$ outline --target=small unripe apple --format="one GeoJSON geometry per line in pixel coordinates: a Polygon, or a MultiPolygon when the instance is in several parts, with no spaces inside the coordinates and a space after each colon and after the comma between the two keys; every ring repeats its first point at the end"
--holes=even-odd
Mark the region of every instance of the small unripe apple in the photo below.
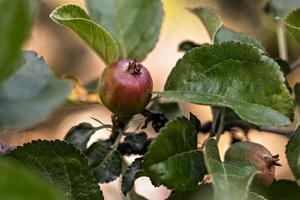
{"type": "Polygon", "coordinates": [[[102,102],[109,110],[118,116],[123,117],[128,117],[138,113],[142,112],[147,105],[151,99],[151,95],[153,88],[153,84],[151,76],[148,70],[141,64],[133,60],[121,60],[105,68],[102,74],[99,87],[99,95],[102,102]]]}
{"type": "Polygon", "coordinates": [[[264,186],[268,186],[269,185],[273,182],[275,175],[275,166],[280,166],[279,162],[278,164],[279,158],[278,160],[279,155],[272,156],[271,152],[263,146],[259,144],[251,142],[243,141],[245,142],[239,142],[232,145],[230,147],[226,152],[225,155],[225,161],[237,160],[248,161],[255,165],[255,166],[260,173],[256,175],[255,180],[258,183],[264,186]]]}

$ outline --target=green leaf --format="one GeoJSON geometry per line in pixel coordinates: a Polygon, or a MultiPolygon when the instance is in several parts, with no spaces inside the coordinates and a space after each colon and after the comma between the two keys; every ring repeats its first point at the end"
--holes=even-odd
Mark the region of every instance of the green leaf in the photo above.
{"type": "Polygon", "coordinates": [[[90,14],[93,19],[107,29],[115,38],[119,47],[120,59],[135,59],[138,61],[142,61],[150,51],[154,48],[155,44],[158,40],[163,17],[163,12],[161,0],[120,0],[86,0],[86,4],[90,14]]]}
{"type": "Polygon", "coordinates": [[[178,103],[173,101],[171,102],[162,102],[160,98],[155,98],[151,103],[150,107],[149,105],[149,110],[153,111],[151,112],[163,113],[169,119],[174,119],[174,118],[182,116],[182,113],[178,103]]]}
{"type": "Polygon", "coordinates": [[[93,143],[85,152],[85,154],[88,158],[90,165],[93,166],[97,179],[100,183],[107,183],[114,180],[121,174],[122,170],[122,158],[120,152],[113,148],[110,141],[100,141],[93,143]]]}
{"type": "Polygon", "coordinates": [[[91,136],[95,133],[96,129],[91,124],[87,123],[81,123],[71,128],[68,132],[64,138],[64,140],[72,144],[76,147],[82,152],[86,149],[88,141],[89,141],[91,136]]]}
{"type": "Polygon", "coordinates": [[[198,182],[202,180],[206,172],[206,169],[204,164],[202,151],[197,150],[197,134],[194,128],[187,118],[177,118],[175,120],[169,121],[150,145],[148,151],[144,156],[144,167],[153,184],[158,185],[162,184],[171,189],[178,190],[188,190],[197,186],[198,182]]]}
{"type": "Polygon", "coordinates": [[[179,51],[186,52],[196,47],[201,47],[203,45],[208,45],[206,44],[198,44],[191,41],[184,41],[180,43],[178,49],[179,51]]]}
{"type": "Polygon", "coordinates": [[[5,113],[5,115],[0,115],[0,126],[13,126],[23,128],[31,127],[41,121],[46,119],[49,114],[63,103],[71,91],[71,83],[64,80],[58,80],[45,62],[43,58],[38,58],[36,53],[29,51],[25,51],[23,54],[23,61],[19,70],[14,73],[0,88],[0,113],[5,113]]]}
{"type": "Polygon", "coordinates": [[[235,42],[227,42],[222,44],[206,46],[194,49],[185,54],[183,58],[179,60],[167,79],[164,92],[158,92],[158,96],[179,100],[183,100],[199,104],[221,107],[226,107],[232,109],[240,118],[253,124],[259,125],[280,126],[289,124],[293,118],[293,102],[285,83],[285,79],[277,63],[270,58],[264,55],[262,51],[249,45],[235,42]]]}
{"type": "Polygon", "coordinates": [[[211,185],[212,184],[201,184],[200,186],[195,188],[195,189],[189,191],[179,192],[176,191],[171,193],[171,194],[168,198],[168,200],[206,200],[213,200],[213,189],[211,185]]]}
{"type": "Polygon", "coordinates": [[[282,17],[284,17],[293,10],[300,7],[300,1],[298,0],[270,0],[271,5],[275,16],[282,17]]]}
{"type": "Polygon", "coordinates": [[[204,157],[208,172],[212,178],[212,182],[214,190],[214,200],[246,200],[248,197],[249,188],[252,181],[257,172],[255,166],[251,165],[252,164],[248,162],[238,161],[233,161],[222,163],[219,153],[219,150],[216,141],[211,138],[206,141],[204,149],[204,157]]]}
{"type": "Polygon", "coordinates": [[[197,116],[190,112],[190,118],[189,119],[191,123],[194,127],[196,131],[196,132],[200,132],[201,128],[201,123],[199,119],[198,120],[197,116]]]}
{"type": "Polygon", "coordinates": [[[20,55],[20,50],[22,45],[24,41],[29,35],[35,11],[36,5],[36,0],[27,0],[17,1],[13,2],[5,0],[0,0],[0,55],[0,86],[4,80],[5,80],[21,66],[17,65],[20,55]]]}
{"type": "Polygon", "coordinates": [[[122,183],[121,188],[124,195],[126,196],[127,193],[132,190],[132,189],[134,185],[135,180],[140,177],[146,175],[146,173],[143,168],[142,166],[143,164],[143,158],[137,158],[127,169],[123,175],[122,179],[122,183]]]}
{"type": "MultiPolygon", "coordinates": [[[[243,120],[234,113],[231,109],[226,108],[221,110],[224,115],[223,120],[224,128],[225,130],[229,130],[237,126],[246,134],[252,129],[258,129],[258,127],[257,126],[247,122],[243,120]]],[[[218,123],[218,121],[220,117],[220,108],[218,107],[213,107],[211,108],[213,116],[213,122],[215,118],[216,119],[218,123]]],[[[213,128],[217,129],[217,124],[214,125],[213,128]]],[[[215,133],[218,130],[214,130],[215,133]]]]}
{"type": "Polygon", "coordinates": [[[262,50],[265,50],[261,43],[256,39],[245,33],[241,32],[237,32],[228,28],[222,27],[221,27],[217,33],[214,39],[214,43],[217,44],[229,41],[238,41],[244,43],[249,44],[262,50]]]}
{"type": "Polygon", "coordinates": [[[295,116],[296,126],[299,126],[300,124],[300,83],[296,83],[294,87],[295,101],[296,106],[295,111],[295,116]]]}
{"type": "Polygon", "coordinates": [[[51,183],[64,192],[64,197],[67,199],[81,200],[92,199],[103,199],[102,193],[98,185],[85,157],[71,144],[59,140],[53,141],[45,141],[37,140],[17,148],[6,156],[13,158],[34,171],[46,180],[51,183]]]}
{"type": "Polygon", "coordinates": [[[18,166],[18,164],[1,158],[0,161],[0,193],[1,199],[6,200],[42,200],[40,199],[47,200],[62,200],[61,195],[58,191],[55,191],[53,186],[48,184],[27,170],[18,166]]]}
{"type": "MultiPolygon", "coordinates": [[[[286,17],[283,20],[284,24],[286,25],[287,29],[294,38],[300,43],[300,9],[297,9],[292,12],[286,17]]],[[[300,4],[299,2],[299,6],[300,8],[300,4]]]]}
{"type": "Polygon", "coordinates": [[[146,149],[145,150],[145,146],[147,143],[147,135],[145,132],[141,132],[139,133],[132,133],[132,134],[127,136],[124,138],[124,142],[120,143],[118,147],[118,149],[121,153],[122,148],[128,150],[126,151],[129,155],[130,153],[135,154],[143,154],[146,149]]]}
{"type": "Polygon", "coordinates": [[[100,80],[98,77],[94,79],[84,86],[85,89],[90,93],[95,93],[97,91],[99,84],[100,80]]]}
{"type": "Polygon", "coordinates": [[[224,27],[222,19],[214,9],[207,7],[199,7],[189,10],[196,15],[202,22],[203,24],[206,28],[210,36],[211,40],[214,44],[217,44],[229,41],[238,41],[240,42],[249,44],[261,49],[264,50],[264,48],[259,41],[245,33],[237,32],[228,28],[224,27]]]}
{"type": "Polygon", "coordinates": [[[300,140],[300,127],[297,128],[297,129],[289,140],[286,146],[286,155],[288,162],[289,165],[296,179],[296,180],[300,179],[300,140]]]}
{"type": "Polygon", "coordinates": [[[57,23],[68,27],[78,34],[82,38],[107,64],[111,64],[119,59],[119,55],[118,48],[116,42],[109,32],[107,31],[101,26],[90,19],[90,18],[83,9],[75,5],[67,4],[68,5],[63,5],[55,9],[50,15],[51,19],[57,23]]]}
{"type": "Polygon", "coordinates": [[[277,181],[274,181],[269,187],[267,191],[267,198],[271,200],[294,200],[299,199],[300,193],[300,187],[296,184],[298,183],[286,180],[281,180],[277,181]]]}
{"type": "Polygon", "coordinates": [[[212,8],[206,7],[195,7],[197,8],[190,9],[190,11],[200,18],[200,19],[206,28],[211,39],[213,42],[217,33],[222,26],[223,28],[223,23],[222,19],[212,8]]]}

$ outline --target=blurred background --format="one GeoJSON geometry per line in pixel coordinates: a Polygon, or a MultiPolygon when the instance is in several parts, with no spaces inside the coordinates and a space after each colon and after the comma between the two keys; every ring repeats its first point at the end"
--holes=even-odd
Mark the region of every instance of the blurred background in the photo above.
{"type": "MultiPolygon", "coordinates": [[[[165,16],[159,41],[156,46],[143,63],[148,68],[152,75],[155,91],[162,90],[168,74],[177,61],[184,53],[178,52],[178,45],[184,40],[191,40],[200,44],[210,42],[208,35],[201,22],[186,9],[200,5],[206,5],[215,8],[223,18],[225,25],[237,31],[246,32],[260,40],[267,51],[274,58],[278,57],[277,42],[275,24],[270,17],[264,13],[266,0],[163,0],[165,16]]],[[[84,7],[84,0],[40,0],[40,8],[35,20],[35,24],[30,37],[24,46],[24,49],[33,50],[37,52],[39,56],[43,56],[46,61],[58,76],[70,75],[78,77],[82,84],[87,84],[100,77],[104,65],[95,53],[76,35],[67,29],[52,22],[49,17],[50,12],[57,6],[66,3],[74,3],[84,7]]],[[[73,126],[81,122],[88,122],[94,125],[98,124],[91,117],[99,119],[104,122],[110,123],[110,112],[100,105],[95,104],[72,107],[63,107],[53,113],[47,120],[30,130],[3,130],[0,136],[0,142],[15,146],[36,139],[62,139],[68,130],[73,126]]],[[[293,179],[287,165],[284,150],[287,141],[286,137],[264,132],[251,131],[249,136],[250,140],[265,145],[274,154],[279,154],[282,167],[277,168],[276,178],[293,179]]],[[[139,178],[136,183],[136,191],[151,199],[165,199],[169,193],[164,187],[153,188],[147,178],[139,178]]],[[[211,118],[210,108],[202,106],[187,104],[179,104],[186,116],[190,111],[197,115],[202,122],[208,122],[211,118]]],[[[105,199],[112,200],[123,198],[117,186],[121,183],[117,180],[112,183],[101,186],[104,191],[105,199]]],[[[300,47],[292,38],[288,36],[289,50],[289,60],[294,62],[300,54],[300,47]]],[[[297,81],[300,81],[299,70],[295,69],[287,78],[292,88],[297,81]]],[[[225,151],[229,144],[229,133],[221,137],[221,152],[225,151]]]]}

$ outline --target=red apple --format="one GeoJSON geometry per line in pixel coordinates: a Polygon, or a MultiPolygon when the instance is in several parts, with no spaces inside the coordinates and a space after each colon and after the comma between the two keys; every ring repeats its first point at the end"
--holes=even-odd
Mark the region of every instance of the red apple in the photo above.
{"type": "Polygon", "coordinates": [[[100,98],[103,104],[112,112],[118,116],[123,117],[128,117],[138,113],[142,112],[147,105],[151,99],[151,95],[153,88],[153,84],[151,76],[148,70],[141,64],[133,60],[121,60],[105,68],[102,74],[99,87],[99,92],[100,98]]]}

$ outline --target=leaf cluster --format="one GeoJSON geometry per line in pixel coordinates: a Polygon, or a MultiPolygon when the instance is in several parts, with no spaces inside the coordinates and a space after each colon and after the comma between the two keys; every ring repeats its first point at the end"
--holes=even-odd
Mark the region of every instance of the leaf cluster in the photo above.
{"type": "MultiPolygon", "coordinates": [[[[200,45],[190,41],[181,44],[180,49],[186,51],[185,55],[178,61],[168,77],[165,87],[142,113],[144,122],[138,124],[137,131],[126,131],[132,123],[132,117],[126,118],[112,116],[112,124],[105,124],[95,127],[88,123],[80,123],[69,130],[63,141],[46,141],[38,140],[13,149],[1,145],[0,176],[0,197],[12,196],[19,199],[41,199],[41,193],[50,200],[63,199],[104,199],[98,184],[107,183],[122,177],[121,189],[125,199],[146,199],[134,192],[134,181],[142,176],[148,176],[154,186],[163,185],[173,191],[168,199],[189,199],[242,200],[265,199],[273,200],[282,199],[297,199],[299,195],[300,166],[298,161],[300,156],[300,128],[295,129],[286,147],[288,163],[295,177],[295,181],[277,180],[266,188],[257,188],[253,186],[254,177],[259,173],[253,163],[242,161],[222,161],[218,147],[218,140],[225,131],[242,124],[244,129],[285,126],[291,124],[294,119],[294,114],[299,117],[300,84],[295,86],[296,108],[285,77],[289,72],[287,62],[270,57],[261,43],[246,33],[237,32],[224,26],[222,19],[212,8],[198,7],[189,10],[204,23],[211,40],[211,44],[200,45]],[[202,124],[198,118],[191,113],[189,119],[183,116],[176,102],[164,102],[160,97],[211,106],[213,115],[213,119],[209,126],[202,124]],[[101,129],[110,129],[110,139],[96,141],[88,145],[92,136],[101,129]],[[198,144],[198,132],[211,132],[203,147],[198,144]],[[139,156],[132,164],[126,164],[124,158],[133,155],[139,156]],[[147,129],[150,124],[157,135],[150,138],[147,129]],[[29,193],[24,196],[20,195],[24,191],[23,184],[28,186],[29,193]]],[[[0,26],[4,28],[0,32],[0,76],[0,113],[7,113],[0,116],[0,126],[12,126],[31,127],[47,116],[55,108],[62,104],[70,91],[70,83],[56,78],[43,59],[33,52],[19,50],[29,33],[35,9],[35,1],[31,0],[18,1],[14,4],[0,0],[0,26]],[[11,26],[18,20],[22,20],[21,26],[11,26]]],[[[135,59],[141,62],[153,48],[158,39],[163,17],[163,9],[161,0],[86,0],[88,12],[73,4],[59,6],[49,15],[53,21],[70,29],[85,41],[108,66],[121,59],[135,59]]],[[[290,0],[284,5],[274,0],[269,5],[295,39],[300,42],[300,9],[291,11],[294,1],[290,0]]]]}

